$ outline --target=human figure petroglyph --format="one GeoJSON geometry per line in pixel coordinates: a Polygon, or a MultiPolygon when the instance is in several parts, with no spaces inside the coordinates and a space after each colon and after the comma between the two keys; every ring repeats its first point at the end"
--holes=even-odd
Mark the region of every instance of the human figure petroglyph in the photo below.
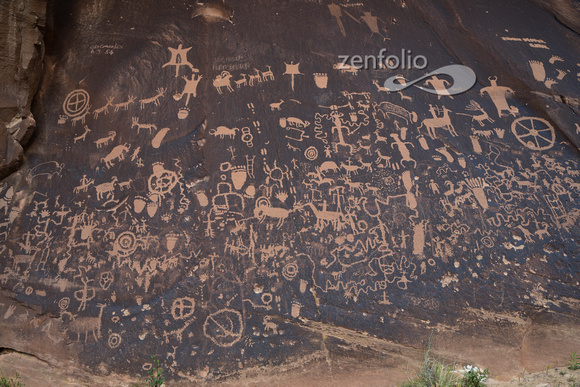
{"type": "Polygon", "coordinates": [[[426,81],[425,80],[425,84],[431,86],[435,91],[438,96],[438,100],[439,99],[443,96],[448,96],[452,99],[454,98],[449,94],[448,87],[450,83],[446,80],[444,79],[440,79],[435,75],[434,74],[431,78],[426,81]]]}
{"type": "Polygon", "coordinates": [[[94,183],[94,179],[89,179],[88,180],[87,175],[83,175],[83,176],[80,181],[80,185],[75,187],[73,190],[74,193],[77,194],[81,192],[87,192],[88,188],[94,183]]]}
{"type": "Polygon", "coordinates": [[[496,107],[498,116],[501,118],[505,111],[515,117],[520,111],[514,106],[509,106],[506,97],[507,94],[513,94],[514,92],[510,87],[497,86],[497,77],[489,77],[488,79],[491,85],[481,89],[480,94],[482,97],[486,93],[491,98],[493,102],[496,107]]]}
{"type": "Polygon", "coordinates": [[[383,40],[387,40],[388,38],[382,34],[379,28],[378,23],[379,20],[386,24],[386,22],[380,18],[376,16],[373,16],[371,12],[363,11],[363,16],[359,19],[364,21],[371,31],[371,35],[372,37],[375,33],[376,34],[383,38],[383,40]]]}
{"type": "Polygon", "coordinates": [[[319,107],[327,108],[331,110],[329,116],[332,121],[334,125],[331,129],[332,134],[336,133],[338,137],[338,142],[334,142],[333,144],[335,152],[338,152],[338,145],[349,148],[349,152],[352,154],[354,150],[353,144],[346,143],[344,138],[343,129],[350,133],[349,127],[343,122],[342,117],[345,115],[337,110],[346,107],[352,108],[352,106],[349,102],[347,105],[340,106],[334,105],[328,106],[321,106],[319,107]]]}
{"type": "Polygon", "coordinates": [[[78,311],[85,310],[87,302],[91,300],[95,297],[96,292],[94,288],[88,288],[88,284],[94,280],[89,280],[85,275],[81,275],[81,281],[83,284],[83,289],[74,292],[74,296],[77,301],[81,301],[77,310],[78,311]]]}
{"type": "MultiPolygon", "coordinates": [[[[296,240],[292,238],[292,233],[299,233],[305,244],[309,244],[311,239],[329,247],[326,250],[326,256],[335,248],[334,239],[316,230],[324,225],[324,230],[331,230],[333,236],[345,239],[348,237],[354,239],[343,243],[365,242],[368,237],[374,245],[373,250],[369,250],[368,258],[374,258],[370,254],[374,251],[391,254],[380,262],[380,265],[376,261],[372,265],[382,266],[385,270],[395,269],[394,266],[386,267],[404,254],[411,254],[411,250],[418,268],[420,266],[423,274],[425,270],[431,272],[430,269],[440,261],[431,250],[436,243],[432,239],[435,226],[426,223],[418,215],[413,215],[413,211],[409,211],[409,204],[405,205],[409,193],[416,196],[416,199],[422,206],[431,205],[443,209],[443,218],[449,217],[445,210],[455,207],[460,209],[454,213],[467,216],[465,218],[476,218],[484,212],[471,189],[462,183],[462,193],[455,192],[448,197],[451,204],[444,208],[437,202],[439,196],[444,197],[445,186],[440,189],[437,184],[429,186],[429,180],[432,176],[438,184],[448,179],[456,184],[455,191],[460,190],[456,180],[475,177],[484,170],[476,170],[474,165],[489,157],[480,151],[480,155],[467,156],[470,160],[467,168],[459,169],[456,164],[450,165],[445,162],[446,155],[434,149],[442,149],[458,160],[462,157],[461,154],[470,150],[462,149],[471,144],[467,136],[457,151],[452,144],[445,141],[446,147],[438,140],[427,139],[431,147],[431,153],[422,152],[421,148],[412,147],[419,141],[415,128],[419,125],[410,124],[395,114],[382,114],[371,109],[373,105],[370,99],[363,99],[364,95],[352,95],[352,105],[356,107],[357,112],[341,110],[344,115],[342,118],[342,140],[353,145],[353,153],[350,154],[345,149],[340,149],[340,152],[333,151],[332,144],[326,146],[318,142],[319,138],[314,138],[310,130],[316,125],[315,119],[309,124],[305,134],[310,135],[310,139],[299,144],[296,141],[289,141],[284,136],[276,136],[287,131],[278,129],[278,119],[282,116],[289,119],[291,115],[302,118],[302,123],[313,119],[299,114],[300,106],[294,104],[283,93],[277,94],[276,92],[268,97],[264,96],[259,103],[256,99],[256,114],[264,113],[263,109],[273,112],[271,119],[261,118],[261,136],[258,128],[252,128],[256,149],[246,149],[235,130],[229,128],[236,126],[240,128],[245,125],[252,127],[251,122],[253,119],[250,110],[246,109],[246,101],[236,99],[250,92],[246,87],[244,90],[237,90],[240,94],[230,101],[241,115],[233,120],[223,121],[233,133],[229,132],[221,137],[217,133],[219,123],[214,123],[213,132],[208,139],[209,145],[216,146],[217,158],[210,164],[215,169],[223,160],[232,163],[232,170],[222,174],[225,175],[225,181],[231,183],[231,194],[220,196],[227,191],[217,184],[221,179],[221,171],[214,178],[202,178],[194,170],[190,170],[187,180],[191,184],[190,189],[191,196],[198,197],[199,205],[198,208],[204,222],[202,227],[205,227],[205,216],[211,211],[211,216],[208,216],[208,223],[211,222],[215,232],[214,237],[222,240],[225,233],[231,238],[224,245],[211,248],[220,258],[215,258],[216,270],[230,269],[234,273],[241,276],[241,272],[235,273],[237,269],[244,270],[248,280],[261,283],[266,293],[271,292],[262,304],[260,301],[260,295],[254,296],[250,287],[240,286],[239,291],[245,292],[245,295],[232,299],[238,290],[235,286],[224,292],[223,298],[218,298],[220,295],[218,290],[214,296],[195,291],[191,296],[198,298],[201,306],[204,308],[197,317],[202,319],[198,327],[191,325],[184,331],[184,346],[190,339],[196,339],[194,336],[188,338],[190,331],[194,334],[193,329],[201,330],[203,319],[210,313],[222,307],[232,307],[233,309],[241,310],[240,305],[244,305],[244,299],[251,298],[258,309],[270,304],[273,310],[289,314],[290,308],[287,297],[288,284],[292,280],[287,271],[282,271],[295,260],[299,267],[299,276],[292,284],[294,290],[298,290],[298,283],[302,280],[301,291],[309,296],[310,287],[315,287],[305,270],[309,270],[309,262],[306,265],[300,259],[296,259],[296,240]],[[269,146],[263,143],[270,139],[270,143],[276,142],[270,136],[282,141],[280,151],[289,153],[285,157],[278,158],[277,165],[281,167],[283,173],[285,170],[283,163],[289,166],[295,177],[293,179],[283,179],[284,189],[282,189],[274,177],[279,176],[278,171],[274,172],[273,161],[277,158],[277,153],[269,146]],[[310,206],[303,206],[304,202],[310,202],[316,209],[323,209],[323,200],[327,201],[328,212],[334,212],[342,224],[343,232],[332,232],[333,226],[330,220],[320,220],[320,224],[315,226],[315,216],[310,206]],[[361,114],[358,114],[358,110],[364,110],[368,115],[375,114],[374,116],[381,118],[384,126],[377,130],[374,121],[369,125],[365,125],[355,134],[351,125],[355,120],[362,121],[361,114]],[[256,157],[255,179],[253,181],[247,168],[245,180],[233,176],[233,168],[243,167],[245,157],[256,157]],[[268,245],[259,244],[264,241],[272,241],[272,245],[283,243],[278,241],[283,238],[283,234],[290,234],[288,246],[290,246],[288,252],[278,255],[260,251],[269,249],[268,245]],[[266,172],[262,170],[264,164],[268,164],[273,175],[269,182],[268,199],[270,200],[270,206],[257,206],[256,199],[265,194],[266,188],[257,188],[266,178],[266,172]],[[400,159],[415,159],[419,163],[418,170],[407,172],[403,181],[403,173],[405,169],[411,169],[411,160],[400,165],[400,159]],[[408,191],[406,186],[403,188],[410,176],[415,181],[408,191]],[[381,219],[368,215],[363,210],[363,207],[374,215],[382,211],[381,219]],[[282,297],[282,308],[278,308],[275,296],[282,297]],[[437,163],[430,159],[432,154],[442,156],[437,163]],[[221,207],[226,202],[229,209],[218,215],[221,207]],[[250,252],[251,238],[255,244],[255,254],[250,252]],[[253,226],[257,236],[252,237],[249,230],[253,226]],[[402,228],[408,235],[404,238],[399,236],[402,228]],[[214,195],[218,196],[215,205],[211,202],[214,195]],[[449,167],[435,173],[437,167],[449,167]],[[390,205],[386,206],[379,201],[388,201],[390,205]],[[268,260],[260,261],[262,253],[268,260]],[[304,175],[309,172],[314,173],[307,177],[304,175]],[[367,199],[365,206],[362,202],[363,198],[367,199]],[[340,212],[345,216],[340,220],[340,212]],[[239,267],[234,262],[240,261],[239,267]],[[384,241],[381,235],[386,234],[384,241]],[[279,98],[287,98],[285,102],[279,98]],[[406,212],[398,212],[402,208],[406,212]],[[268,109],[268,103],[273,102],[268,109]],[[287,146],[294,151],[288,151],[287,146]],[[234,194],[239,194],[240,197],[235,197],[234,194]],[[268,281],[263,279],[268,275],[268,281]],[[352,168],[352,172],[346,169],[352,168]],[[241,203],[245,203],[245,209],[241,203]],[[404,247],[406,251],[400,251],[404,247]],[[252,186],[253,190],[247,189],[252,186]],[[391,134],[398,135],[398,138],[391,134]],[[309,148],[314,148],[316,152],[309,148]],[[383,166],[380,170],[378,166],[383,166]]],[[[140,156],[143,157],[139,164],[148,166],[143,168],[137,168],[133,162],[120,163],[115,161],[113,167],[108,170],[98,163],[97,170],[92,171],[102,176],[97,178],[89,173],[87,176],[96,179],[99,183],[108,182],[115,174],[122,180],[114,185],[113,197],[124,197],[130,195],[129,203],[114,211],[109,211],[110,208],[103,204],[94,219],[100,224],[96,227],[104,229],[110,228],[110,232],[93,232],[95,243],[91,244],[89,252],[81,248],[70,249],[71,255],[83,261],[81,264],[93,266],[92,277],[98,281],[100,272],[107,271],[115,272],[115,282],[111,285],[111,292],[116,289],[118,296],[120,289],[129,289],[130,286],[143,287],[143,285],[137,285],[136,279],[124,275],[123,270],[135,272],[143,269],[143,274],[135,274],[139,281],[144,284],[146,282],[145,275],[150,270],[147,268],[149,264],[144,265],[145,260],[156,254],[174,254],[185,263],[187,256],[177,256],[181,247],[181,239],[172,252],[165,248],[164,238],[169,228],[198,227],[197,212],[185,212],[182,217],[176,213],[177,205],[173,205],[171,197],[165,200],[149,199],[147,188],[145,186],[148,174],[146,169],[156,160],[156,157],[166,158],[165,153],[148,150],[149,140],[141,135],[132,140],[119,138],[120,133],[112,139],[104,141],[103,145],[97,147],[104,150],[96,152],[106,155],[112,148],[125,141],[131,141],[132,149],[127,154],[133,153],[132,161],[137,162],[139,149],[134,149],[137,145],[142,145],[143,151],[140,156]],[[147,238],[154,251],[146,251],[138,247],[132,255],[123,258],[123,266],[121,272],[115,271],[114,258],[109,261],[98,254],[101,246],[115,240],[115,235],[129,229],[136,234],[137,239],[147,238]],[[159,218],[148,218],[144,213],[136,214],[133,201],[136,195],[143,197],[146,201],[155,200],[159,207],[159,218]],[[130,261],[134,260],[140,263],[133,269],[130,261]],[[122,215],[121,210],[128,211],[122,215]],[[159,241],[155,240],[158,233],[159,241]],[[129,177],[135,181],[131,183],[129,177]],[[102,235],[103,242],[100,241],[102,235]]],[[[532,193],[537,191],[540,204],[544,203],[541,195],[551,189],[561,192],[560,188],[554,185],[553,176],[543,176],[544,173],[553,175],[555,171],[543,172],[547,170],[546,164],[549,162],[536,153],[543,171],[535,171],[540,174],[540,179],[526,178],[518,174],[518,169],[516,168],[517,181],[511,181],[518,190],[519,181],[524,184],[522,190],[530,194],[526,197],[533,201],[532,193]],[[550,183],[549,188],[541,185],[544,178],[550,183]],[[526,185],[528,181],[538,188],[526,185]]],[[[352,285],[362,279],[372,284],[382,274],[373,275],[365,272],[367,264],[364,268],[355,268],[351,271],[332,270],[333,274],[328,274],[331,282],[334,285],[340,280],[343,281],[348,290],[341,288],[332,297],[342,298],[344,290],[351,297],[367,285],[352,285]],[[336,273],[336,279],[332,277],[336,273]]],[[[503,177],[509,180],[512,178],[505,172],[504,177],[494,174],[494,169],[504,172],[489,162],[492,169],[489,170],[490,176],[499,180],[487,180],[494,187],[485,187],[485,192],[492,212],[509,210],[508,205],[517,205],[517,198],[502,198],[497,190],[507,192],[508,185],[506,182],[499,186],[503,177]]],[[[449,231],[444,238],[449,247],[442,243],[443,254],[451,258],[454,254],[461,254],[461,245],[467,246],[464,257],[458,259],[463,267],[471,259],[474,260],[477,249],[484,248],[483,244],[477,245],[474,237],[469,241],[467,237],[459,234],[447,235],[455,230],[449,231]]],[[[65,196],[66,202],[75,207],[75,211],[81,211],[85,205],[98,205],[103,202],[91,203],[95,201],[95,191],[91,191],[93,183],[79,184],[79,179],[84,171],[72,171],[73,182],[66,194],[70,195],[76,185],[80,186],[74,193],[82,193],[73,197],[65,196]],[[83,195],[82,192],[89,192],[90,195],[83,195]],[[73,204],[76,199],[77,204],[73,204]]],[[[501,144],[499,132],[489,124],[490,120],[483,119],[485,126],[481,125],[475,127],[480,129],[493,129],[493,132],[472,132],[466,127],[467,133],[463,133],[466,136],[473,135],[479,138],[480,145],[487,152],[491,143],[501,144]]],[[[506,148],[506,152],[514,152],[522,160],[519,169],[522,171],[527,167],[533,170],[528,159],[529,149],[514,147],[518,149],[506,148]]],[[[165,108],[156,112],[151,111],[152,115],[144,116],[141,111],[140,121],[157,123],[157,117],[162,120],[165,108]]],[[[204,283],[228,282],[211,271],[202,273],[204,283]]],[[[539,228],[524,226],[538,242],[541,237],[534,233],[536,229],[546,242],[553,238],[538,230],[544,228],[541,222],[539,228]]],[[[55,261],[54,266],[65,258],[55,258],[59,248],[55,244],[46,265],[46,273],[50,273],[51,261],[55,261]]],[[[331,135],[331,123],[334,123],[330,114],[322,120],[319,130],[327,132],[323,134],[331,135]]],[[[246,302],[247,314],[243,314],[249,325],[251,321],[260,324],[261,317],[256,318],[251,305],[246,302]]],[[[170,83],[180,91],[183,84],[180,75],[178,78],[170,78],[174,71],[164,74],[169,76],[170,83]]],[[[165,329],[166,331],[173,331],[175,328],[181,328],[181,322],[173,322],[169,313],[164,316],[170,323],[165,329]]],[[[170,133],[173,141],[183,135],[182,131],[186,126],[180,128],[172,126],[170,133]]],[[[89,142],[106,134],[110,127],[101,125],[100,131],[93,130],[100,135],[93,134],[88,140],[89,142]]],[[[457,126],[461,122],[468,124],[477,118],[454,117],[451,120],[457,126]]],[[[119,317],[126,328],[130,321],[117,312],[114,324],[119,324],[119,317]]],[[[64,278],[67,274],[66,270],[71,270],[74,258],[70,258],[69,265],[61,265],[65,270],[61,273],[64,278]]],[[[178,106],[171,98],[159,100],[165,105],[178,106]]],[[[565,182],[560,184],[575,194],[578,189],[565,182]]],[[[381,292],[378,287],[369,290],[378,292],[368,298],[378,300],[381,292]]],[[[399,96],[382,94],[389,101],[400,101],[399,96]]],[[[220,327],[211,324],[210,334],[217,333],[220,335],[220,327]]],[[[465,113],[473,114],[479,116],[479,111],[464,110],[461,105],[457,108],[465,113]]],[[[152,287],[157,283],[156,291],[162,290],[162,281],[152,281],[152,287]]],[[[331,70],[331,80],[345,77],[331,70]]],[[[120,125],[125,125],[124,131],[135,134],[126,121],[120,125]]],[[[92,313],[89,305],[89,311],[80,313],[96,316],[98,311],[95,308],[92,313]]],[[[319,104],[331,105],[326,94],[319,104]]],[[[298,123],[293,125],[287,122],[285,126],[306,129],[298,123]]],[[[81,222],[79,221],[75,239],[79,241],[81,222]]],[[[82,130],[80,128],[72,134],[69,132],[69,141],[82,130]]],[[[297,315],[309,316],[305,308],[303,312],[291,312],[297,315]]],[[[99,295],[103,290],[99,283],[94,284],[99,295]]],[[[335,132],[333,142],[341,141],[340,136],[335,132]]],[[[133,114],[122,114],[119,118],[129,119],[133,114]]],[[[403,287],[412,285],[404,280],[399,285],[403,287]]],[[[396,281],[388,285],[392,291],[397,285],[396,281]]],[[[487,100],[489,106],[480,101],[487,111],[492,106],[487,100]]],[[[568,209],[568,204],[564,200],[566,196],[561,197],[564,207],[568,209]]],[[[523,237],[520,230],[514,230],[514,235],[523,237]]],[[[103,315],[106,318],[114,309],[107,307],[108,313],[103,315]]],[[[212,344],[209,339],[205,340],[211,352],[212,344]]],[[[239,347],[244,347],[248,341],[244,338],[239,347]]],[[[107,335],[104,331],[105,340],[100,340],[100,344],[106,344],[107,335]]],[[[561,156],[551,152],[548,154],[557,159],[561,156]]],[[[164,149],[171,151],[175,141],[164,149]]],[[[26,264],[20,264],[20,271],[26,270],[26,264]]],[[[334,91],[341,90],[338,85],[332,85],[334,91]]],[[[484,222],[481,227],[495,228],[484,222]]],[[[169,311],[166,307],[171,306],[171,299],[167,305],[167,299],[165,301],[166,311],[169,311]]],[[[338,96],[346,103],[348,96],[338,96]]],[[[106,199],[110,194],[104,192],[101,197],[106,199]]],[[[153,101],[147,107],[155,110],[153,101]]],[[[401,113],[412,119],[412,113],[401,113]]],[[[418,207],[416,213],[426,214],[418,207]]],[[[546,227],[552,233],[559,230],[546,227]]],[[[190,111],[197,114],[197,106],[190,111]]],[[[511,140],[509,129],[506,140],[511,140]]],[[[175,341],[175,336],[169,336],[170,341],[175,341]]],[[[210,87],[210,81],[201,85],[210,87]]],[[[57,239],[59,234],[50,230],[57,239]]],[[[313,88],[312,78],[307,78],[313,88]]],[[[220,105],[227,110],[230,105],[220,105]]],[[[103,117],[103,113],[98,117],[106,120],[108,117],[103,117]]],[[[35,269],[38,259],[31,266],[35,269]]],[[[69,296],[77,289],[69,290],[69,296]]],[[[140,324],[140,317],[137,316],[137,325],[140,324]]],[[[556,150],[560,149],[560,144],[555,145],[556,150]]],[[[158,280],[163,278],[160,270],[158,280]]],[[[120,325],[115,325],[120,334],[120,325]]],[[[251,336],[251,327],[246,332],[251,336]]],[[[140,97],[138,91],[131,92],[140,97]]],[[[239,79],[238,73],[231,72],[239,79]]],[[[376,89],[370,84],[368,89],[376,89]]],[[[423,137],[428,137],[422,129],[423,137]]],[[[141,96],[150,96],[151,94],[141,94],[141,96]]],[[[341,260],[348,265],[348,260],[341,260]]],[[[147,340],[150,340],[152,335],[148,335],[147,340]]],[[[190,164],[184,168],[194,167],[190,164]]],[[[199,140],[191,140],[192,144],[199,140]]],[[[0,216],[4,211],[0,208],[0,216]]],[[[91,301],[93,309],[95,301],[91,301]]],[[[312,68],[309,61],[308,69],[312,68]]],[[[265,78],[265,72],[260,75],[265,78]]],[[[471,225],[480,219],[475,219],[471,225]]],[[[139,242],[138,246],[145,246],[139,242]]],[[[237,84],[234,89],[240,88],[237,84]]],[[[242,168],[240,175],[245,171],[242,168]]],[[[451,259],[450,266],[454,265],[451,259]]],[[[174,89],[171,94],[178,91],[174,89]]],[[[406,279],[410,280],[408,273],[406,279]]],[[[400,102],[406,106],[406,102],[400,102]]],[[[496,243],[502,243],[499,239],[496,243]]],[[[386,281],[382,281],[386,287],[386,281]]],[[[146,297],[143,302],[147,303],[146,297]]],[[[552,224],[548,218],[547,222],[552,224]]],[[[203,132],[199,138],[203,137],[203,132]]],[[[196,269],[191,269],[193,273],[196,269]]],[[[322,282],[317,282],[323,286],[322,282]]],[[[229,283],[224,288],[231,285],[229,283]]],[[[489,215],[490,211],[485,212],[489,215]]],[[[91,330],[88,335],[91,336],[91,330]]]]}

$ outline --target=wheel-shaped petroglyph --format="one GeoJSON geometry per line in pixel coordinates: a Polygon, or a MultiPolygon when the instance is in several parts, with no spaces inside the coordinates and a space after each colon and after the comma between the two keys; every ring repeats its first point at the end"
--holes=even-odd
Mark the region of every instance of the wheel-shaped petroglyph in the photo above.
{"type": "Polygon", "coordinates": [[[221,347],[230,347],[241,339],[243,331],[243,320],[240,312],[230,309],[222,309],[208,316],[203,325],[204,335],[217,345],[221,347]]]}
{"type": "Polygon", "coordinates": [[[518,140],[524,145],[530,149],[535,150],[546,150],[553,147],[555,140],[555,135],[553,126],[545,119],[534,117],[522,117],[515,120],[512,124],[511,130],[518,140]]]}
{"type": "Polygon", "coordinates": [[[90,98],[88,92],[81,89],[77,89],[68,94],[63,104],[63,110],[70,118],[82,116],[88,111],[89,107],[90,98]]]}
{"type": "Polygon", "coordinates": [[[190,317],[193,315],[195,307],[195,299],[188,297],[184,297],[182,298],[178,298],[174,300],[171,309],[172,317],[177,320],[182,320],[190,317]]]}

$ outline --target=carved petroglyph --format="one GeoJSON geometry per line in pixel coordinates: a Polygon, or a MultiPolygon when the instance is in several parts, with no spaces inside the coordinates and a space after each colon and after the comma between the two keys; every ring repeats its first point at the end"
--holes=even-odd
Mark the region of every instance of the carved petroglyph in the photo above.
{"type": "MultiPolygon", "coordinates": [[[[553,119],[549,108],[539,111],[521,102],[512,88],[499,86],[495,74],[483,74],[483,89],[449,97],[449,82],[440,76],[427,81],[438,97],[390,91],[382,85],[387,72],[383,65],[369,73],[314,51],[295,54],[267,48],[267,58],[224,43],[214,55],[199,55],[196,36],[170,40],[181,31],[176,28],[145,45],[158,58],[140,58],[137,78],[98,90],[102,81],[87,73],[87,79],[72,79],[81,70],[67,71],[78,90],[55,88],[51,119],[65,141],[55,143],[55,152],[34,152],[19,177],[0,185],[1,284],[24,300],[58,294],[50,307],[60,318],[61,330],[83,349],[100,352],[131,351],[153,344],[169,363],[167,372],[188,372],[184,359],[194,357],[199,371],[226,352],[240,359],[240,369],[255,363],[257,356],[270,356],[293,339],[293,319],[325,319],[341,327],[343,309],[373,306],[373,316],[356,315],[365,320],[393,318],[415,306],[436,311],[441,301],[424,300],[425,283],[441,294],[451,292],[471,304],[473,295],[462,292],[480,278],[506,278],[539,260],[547,267],[563,257],[554,247],[575,234],[580,215],[577,205],[580,172],[571,142],[555,130],[565,118],[553,119]],[[191,62],[213,72],[202,74],[191,62]],[[92,111],[88,92],[99,107],[92,111]]],[[[396,29],[395,17],[353,2],[322,4],[315,2],[343,35],[364,34],[364,44],[385,40],[387,23],[396,29]]],[[[556,89],[573,78],[563,59],[548,56],[524,59],[531,82],[556,89]]],[[[1,316],[11,323],[26,316],[9,306],[1,316]]],[[[31,326],[44,335],[57,332],[38,319],[31,326]]],[[[238,26],[233,17],[230,23],[211,25],[212,31],[238,26]]],[[[516,294],[508,302],[530,302],[516,294]]],[[[567,134],[579,134],[580,126],[576,123],[567,134]]],[[[388,337],[389,329],[372,333],[388,337]]],[[[188,23],[207,23],[201,17],[188,23]]]]}
{"type": "Polygon", "coordinates": [[[96,119],[98,118],[101,113],[107,114],[109,112],[108,108],[115,105],[113,105],[114,97],[107,97],[107,103],[103,106],[100,108],[94,110],[93,113],[93,118],[96,119]]]}
{"type": "Polygon", "coordinates": [[[159,103],[160,98],[164,96],[167,91],[167,88],[159,88],[157,89],[157,93],[156,95],[152,97],[139,100],[140,105],[140,109],[144,109],[147,105],[152,103],[156,106],[160,106],[160,101],[159,103]]]}
{"type": "Polygon", "coordinates": [[[134,103],[136,99],[136,97],[132,96],[128,96],[128,97],[127,101],[113,105],[115,109],[113,110],[116,112],[117,112],[122,109],[122,110],[127,111],[130,105],[134,103]]]}
{"type": "Polygon", "coordinates": [[[77,333],[77,341],[80,341],[81,334],[84,333],[85,337],[85,343],[87,342],[89,334],[93,334],[92,335],[96,343],[101,339],[102,335],[101,334],[102,318],[103,310],[106,306],[106,304],[96,304],[99,309],[99,313],[97,317],[78,317],[72,320],[68,325],[68,331],[73,333],[77,333]]]}
{"type": "Polygon", "coordinates": [[[80,135],[76,137],[74,137],[74,141],[73,141],[76,145],[77,141],[85,141],[87,134],[92,131],[85,125],[84,130],[84,132],[80,135]]]}

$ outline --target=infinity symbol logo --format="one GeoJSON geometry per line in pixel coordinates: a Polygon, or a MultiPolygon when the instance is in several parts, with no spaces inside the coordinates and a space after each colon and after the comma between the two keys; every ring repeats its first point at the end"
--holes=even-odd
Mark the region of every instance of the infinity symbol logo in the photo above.
{"type": "Polygon", "coordinates": [[[391,92],[396,92],[414,86],[422,90],[432,94],[443,95],[455,95],[468,90],[476,83],[476,75],[472,69],[466,66],[457,64],[444,66],[424,76],[412,81],[408,81],[403,77],[399,75],[388,78],[384,83],[384,88],[391,92]],[[434,88],[429,88],[415,84],[429,78],[433,77],[437,75],[447,75],[453,79],[453,84],[447,88],[448,80],[433,80],[429,82],[434,88]]]}

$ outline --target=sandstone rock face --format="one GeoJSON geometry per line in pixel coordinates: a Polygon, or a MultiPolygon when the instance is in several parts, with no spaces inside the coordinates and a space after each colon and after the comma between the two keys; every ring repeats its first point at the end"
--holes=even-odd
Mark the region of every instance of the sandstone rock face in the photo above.
{"type": "MultiPolygon", "coordinates": [[[[564,13],[573,3],[514,2],[408,1],[237,1],[201,3],[168,0],[152,4],[97,0],[78,3],[49,2],[44,78],[35,102],[36,131],[21,168],[2,182],[0,193],[0,307],[0,346],[22,354],[30,354],[65,373],[102,378],[112,374],[135,378],[150,369],[152,354],[163,363],[168,378],[182,384],[214,381],[305,384],[393,384],[406,378],[406,367],[419,359],[430,336],[437,352],[458,362],[489,367],[496,380],[543,367],[580,347],[578,229],[580,213],[579,106],[580,39],[574,29],[577,18],[564,13]]],[[[16,1],[1,9],[21,9],[16,1]]]]}
{"type": "Polygon", "coordinates": [[[17,169],[23,155],[22,147],[29,139],[35,126],[35,121],[30,111],[32,100],[36,92],[42,72],[43,42],[43,33],[46,9],[46,0],[21,0],[19,1],[5,1],[0,4],[0,17],[2,21],[0,28],[0,73],[2,77],[2,85],[0,89],[0,179],[17,169]]]}

